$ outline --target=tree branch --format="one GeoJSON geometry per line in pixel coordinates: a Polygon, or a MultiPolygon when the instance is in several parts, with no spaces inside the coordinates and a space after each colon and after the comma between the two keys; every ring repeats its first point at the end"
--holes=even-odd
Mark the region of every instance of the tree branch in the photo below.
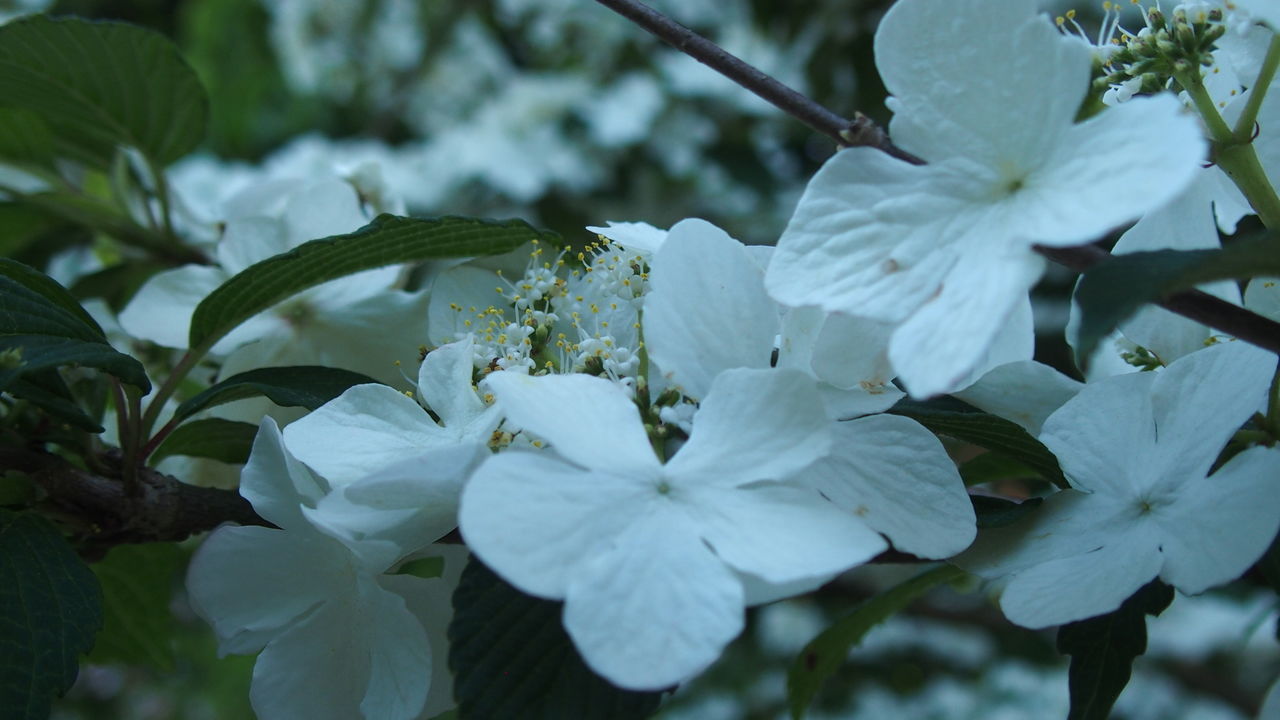
{"type": "MultiPolygon", "coordinates": [[[[179,541],[197,533],[208,531],[224,522],[274,527],[256,513],[248,501],[234,491],[188,485],[172,477],[145,467],[139,469],[137,494],[130,494],[119,477],[105,477],[80,468],[57,456],[41,450],[18,445],[0,445],[0,471],[17,471],[27,474],[45,496],[42,501],[50,513],[74,529],[74,540],[80,545],[82,554],[92,558],[99,557],[113,546],[128,543],[179,541]]],[[[111,452],[103,457],[105,465],[113,470],[121,468],[119,452],[111,452]]]]}
{"type": "MultiPolygon", "coordinates": [[[[911,164],[924,164],[923,160],[894,145],[884,131],[860,113],[850,122],[815,101],[797,92],[668,17],[636,0],[596,0],[601,4],[620,14],[674,47],[706,65],[845,147],[860,146],[873,147],[911,164]]],[[[1157,303],[1162,307],[1273,352],[1280,353],[1280,324],[1202,292],[1188,291],[1170,296],[1157,303]]],[[[1081,273],[1111,256],[1105,249],[1091,245],[1069,248],[1048,248],[1034,245],[1035,251],[1053,261],[1081,273]]]]}

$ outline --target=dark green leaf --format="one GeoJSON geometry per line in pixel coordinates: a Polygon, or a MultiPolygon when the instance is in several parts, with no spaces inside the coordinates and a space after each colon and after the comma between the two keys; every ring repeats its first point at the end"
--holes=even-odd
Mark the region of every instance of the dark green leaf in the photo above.
{"type": "Polygon", "coordinates": [[[406,218],[384,214],[354,233],[311,241],[288,252],[257,263],[228,280],[202,301],[194,312],[189,339],[190,348],[207,348],[244,321],[301,291],[324,282],[378,267],[425,260],[490,255],[508,252],[531,240],[558,243],[558,235],[535,229],[520,220],[494,221],[454,217],[427,219],[406,218]]]}
{"type": "Polygon", "coordinates": [[[849,651],[858,644],[868,631],[902,609],[934,587],[962,577],[965,573],[954,566],[940,565],[860,604],[854,611],[840,619],[805,646],[788,672],[788,701],[792,717],[798,720],[803,716],[824,682],[846,661],[849,651]]]}
{"type": "Polygon", "coordinates": [[[0,510],[0,707],[6,720],[45,720],[50,715],[52,697],[65,693],[77,676],[79,655],[89,650],[102,623],[102,594],[95,578],[54,526],[40,516],[0,510]]]}
{"type": "Polygon", "coordinates": [[[378,382],[362,374],[341,369],[316,366],[295,366],[256,369],[235,375],[220,382],[182,403],[175,412],[175,418],[186,418],[206,408],[251,397],[265,396],[277,405],[284,407],[301,407],[314,410],[355,385],[378,382]]]}
{"type": "Polygon", "coordinates": [[[50,367],[73,364],[98,368],[146,391],[150,386],[143,366],[133,358],[115,351],[108,343],[100,327],[67,291],[51,279],[20,263],[0,257],[0,391],[22,374],[50,367]]]}
{"type": "Polygon", "coordinates": [[[196,76],[169,40],[159,33],[131,25],[33,16],[0,26],[0,98],[7,105],[39,113],[52,130],[58,150],[67,157],[108,169],[120,145],[136,147],[163,166],[193,150],[203,137],[208,113],[206,95],[196,76]]]}
{"type": "Polygon", "coordinates": [[[1280,275],[1280,242],[1268,235],[1235,241],[1221,249],[1185,251],[1165,250],[1116,255],[1087,270],[1074,293],[1081,310],[1081,319],[1076,344],[1077,360],[1084,363],[1091,356],[1098,343],[1144,304],[1154,302],[1204,283],[1221,280],[1280,275]]]}
{"type": "Polygon", "coordinates": [[[966,486],[1005,481],[1038,478],[1040,474],[1025,463],[1009,456],[996,453],[988,452],[980,455],[960,465],[959,472],[966,486]]]}
{"type": "Polygon", "coordinates": [[[40,115],[25,109],[8,107],[0,107],[0,157],[21,164],[46,165],[53,160],[53,139],[48,126],[40,115]]]}
{"type": "Polygon", "coordinates": [[[10,383],[6,391],[15,397],[23,399],[43,409],[52,416],[68,423],[75,427],[94,433],[103,432],[102,427],[94,416],[87,414],[83,407],[78,403],[62,377],[56,369],[47,368],[26,373],[10,383]]]}
{"type": "Polygon", "coordinates": [[[14,257],[29,247],[47,233],[61,226],[64,222],[53,214],[24,203],[16,202],[0,202],[0,257],[14,257]]]}
{"type": "Polygon", "coordinates": [[[168,543],[150,543],[143,545],[123,545],[113,548],[103,560],[91,566],[101,585],[103,594],[104,624],[89,659],[96,663],[120,662],[135,665],[144,665],[161,672],[172,671],[174,664],[174,650],[171,642],[174,625],[170,604],[175,580],[183,561],[183,554],[176,544],[168,543]]]}
{"type": "Polygon", "coordinates": [[[618,689],[592,672],[583,662],[561,624],[562,603],[530,597],[511,587],[472,556],[453,596],[455,615],[449,629],[450,650],[449,663],[455,678],[454,693],[459,705],[459,716],[464,719],[497,718],[520,720],[573,718],[577,720],[624,720],[646,718],[655,713],[661,700],[661,692],[635,692],[618,689]]]}
{"type": "Polygon", "coordinates": [[[1280,534],[1273,541],[1268,549],[1255,565],[1262,577],[1276,594],[1280,596],[1280,534]]]}
{"type": "Polygon", "coordinates": [[[1106,720],[1114,703],[1128,683],[1134,658],[1145,653],[1147,640],[1146,615],[1158,616],[1173,601],[1173,588],[1156,579],[1141,588],[1114,612],[1059,627],[1057,638],[1058,652],[1071,655],[1069,678],[1071,709],[1067,720],[1106,720]]]}
{"type": "Polygon", "coordinates": [[[995,528],[1008,526],[1016,522],[1043,502],[1042,498],[1036,497],[1017,502],[1007,499],[988,496],[970,495],[970,499],[974,507],[978,528],[995,528]]]}
{"type": "Polygon", "coordinates": [[[209,418],[191,422],[177,428],[160,444],[150,462],[156,463],[168,456],[179,455],[212,459],[231,464],[242,464],[247,461],[257,429],[253,424],[216,418],[209,418]]]}
{"type": "Polygon", "coordinates": [[[117,312],[123,309],[141,286],[152,276],[166,267],[162,264],[132,259],[80,277],[69,289],[79,299],[100,298],[113,310],[117,312]]]}
{"type": "Polygon", "coordinates": [[[978,410],[956,399],[944,397],[926,401],[901,400],[889,411],[915,420],[934,433],[942,434],[986,448],[991,451],[1005,455],[1024,464],[1040,476],[1061,487],[1067,486],[1056,458],[1047,448],[1018,425],[1002,418],[978,410]]]}

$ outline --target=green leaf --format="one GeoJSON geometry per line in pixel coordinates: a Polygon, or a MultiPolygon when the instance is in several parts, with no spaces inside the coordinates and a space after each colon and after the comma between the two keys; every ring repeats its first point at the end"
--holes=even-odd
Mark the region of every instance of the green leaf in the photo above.
{"type": "Polygon", "coordinates": [[[559,243],[559,235],[537,230],[520,220],[494,221],[455,217],[417,219],[382,214],[365,227],[352,233],[308,242],[288,252],[257,263],[229,279],[201,302],[193,314],[188,347],[206,349],[241,323],[297,293],[318,284],[362,271],[389,265],[427,260],[499,254],[510,251],[532,240],[559,243]]]}
{"type": "MultiPolygon", "coordinates": [[[[1255,566],[1267,584],[1276,594],[1280,596],[1280,535],[1276,536],[1268,549],[1258,561],[1255,566]]],[[[1277,624],[1278,632],[1280,632],[1280,623],[1277,624]]]]}
{"type": "Polygon", "coordinates": [[[171,42],[157,32],[125,24],[32,16],[0,26],[0,97],[6,105],[39,113],[52,131],[58,151],[69,158],[107,169],[120,145],[135,147],[163,166],[193,150],[204,136],[209,104],[199,80],[171,42]]]}
{"type": "Polygon", "coordinates": [[[1061,487],[1067,484],[1055,456],[1042,444],[1017,424],[994,415],[982,412],[954,398],[943,397],[927,401],[915,401],[907,399],[898,402],[889,412],[913,419],[934,433],[947,435],[1007,456],[1026,465],[1038,475],[1061,487]]]}
{"type": "Polygon", "coordinates": [[[1173,601],[1173,588],[1156,579],[1141,588],[1114,612],[1061,626],[1057,636],[1058,652],[1070,655],[1069,681],[1071,706],[1068,720],[1105,720],[1130,678],[1133,659],[1145,653],[1147,640],[1146,615],[1158,616],[1173,601]]]}
{"type": "Polygon", "coordinates": [[[160,263],[131,258],[126,261],[80,277],[69,289],[79,299],[100,298],[113,310],[117,312],[123,309],[141,286],[151,277],[166,267],[160,263]]]}
{"type": "Polygon", "coordinates": [[[974,507],[976,518],[977,528],[996,528],[1011,525],[1042,504],[1043,499],[1038,497],[1029,498],[1020,502],[1002,498],[978,495],[970,495],[970,499],[974,507]]]}
{"type": "Polygon", "coordinates": [[[169,607],[176,576],[183,564],[183,553],[175,543],[150,543],[143,545],[123,545],[115,547],[100,561],[91,566],[102,588],[104,613],[104,626],[88,659],[96,663],[115,662],[148,666],[157,671],[166,672],[174,669],[174,650],[171,642],[175,624],[169,607]]]}
{"type": "Polygon", "coordinates": [[[73,364],[98,368],[146,391],[151,388],[144,369],[137,360],[116,351],[108,343],[100,327],[67,291],[50,278],[20,263],[0,257],[0,391],[20,375],[46,368],[73,364]]]}
{"type": "Polygon", "coordinates": [[[157,463],[168,456],[179,455],[212,459],[231,464],[242,464],[247,462],[258,427],[249,423],[218,418],[209,418],[191,422],[177,428],[160,445],[151,458],[151,464],[157,463]]]}
{"type": "Polygon", "coordinates": [[[52,698],[67,692],[78,674],[78,656],[92,648],[95,634],[102,625],[102,595],[96,579],[53,525],[38,515],[0,510],[0,707],[6,720],[45,720],[50,715],[52,698]]]}
{"type": "Polygon", "coordinates": [[[803,717],[823,683],[846,661],[849,651],[858,644],[868,631],[904,608],[931,589],[964,576],[964,571],[944,563],[860,604],[854,611],[837,621],[804,647],[788,672],[788,700],[792,717],[798,720],[803,717]]]}
{"type": "Polygon", "coordinates": [[[284,407],[302,407],[313,411],[354,385],[378,382],[362,374],[346,370],[317,366],[293,366],[255,369],[235,375],[220,382],[182,403],[175,412],[174,417],[181,419],[213,406],[252,397],[265,396],[277,405],[284,407]]]}
{"type": "Polygon", "coordinates": [[[620,690],[593,673],[582,660],[561,624],[562,603],[530,597],[511,587],[472,556],[453,596],[455,615],[449,629],[449,665],[455,676],[454,692],[461,718],[498,718],[522,720],[573,718],[577,720],[625,720],[646,718],[656,712],[663,693],[620,690]]]}
{"type": "Polygon", "coordinates": [[[44,165],[51,163],[53,156],[53,137],[48,126],[40,115],[25,109],[8,107],[0,107],[0,157],[21,164],[44,165]]]}
{"type": "Polygon", "coordinates": [[[1039,474],[1024,462],[1008,456],[997,453],[988,452],[980,455],[960,465],[959,472],[966,486],[1005,481],[1038,478],[1039,474]]]}
{"type": "Polygon", "coordinates": [[[1222,249],[1185,251],[1165,250],[1115,255],[1089,269],[1082,277],[1074,295],[1081,311],[1081,320],[1076,341],[1077,362],[1086,362],[1102,339],[1145,304],[1158,301],[1178,292],[1194,289],[1198,285],[1212,281],[1280,275],[1280,242],[1269,235],[1234,241],[1222,249]]]}
{"type": "Polygon", "coordinates": [[[62,377],[56,369],[46,368],[26,373],[11,382],[5,391],[17,398],[21,398],[38,406],[53,416],[81,429],[94,433],[101,433],[104,429],[94,417],[86,413],[83,407],[78,403],[62,377]]]}

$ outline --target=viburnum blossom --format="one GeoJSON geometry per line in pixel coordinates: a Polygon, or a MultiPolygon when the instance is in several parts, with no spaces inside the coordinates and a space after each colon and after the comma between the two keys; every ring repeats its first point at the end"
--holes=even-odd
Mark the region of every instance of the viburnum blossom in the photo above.
{"type": "Polygon", "coordinates": [[[852,514],[839,510],[814,490],[794,483],[794,478],[831,449],[828,425],[812,381],[794,370],[733,369],[718,374],[697,413],[691,438],[664,464],[654,452],[636,407],[621,387],[606,380],[582,375],[527,376],[500,371],[486,380],[510,419],[548,441],[551,450],[509,450],[486,459],[464,489],[459,527],[472,551],[506,580],[532,595],[565,600],[564,627],[592,669],[623,688],[659,689],[681,682],[706,668],[742,629],[749,582],[775,586],[821,579],[866,560],[884,548],[884,541],[852,514]]]}
{"type": "Polygon", "coordinates": [[[1045,421],[1040,439],[1057,457],[1072,488],[1048,496],[1043,506],[1015,525],[983,532],[972,548],[955,560],[960,566],[989,578],[1008,578],[999,602],[1010,621],[1032,628],[1061,624],[1110,612],[1146,583],[1157,577],[1191,595],[1238,577],[1264,552],[1280,528],[1280,494],[1275,491],[1275,479],[1280,476],[1280,449],[1259,446],[1243,451],[1209,474],[1228,440],[1259,405],[1266,382],[1276,370],[1274,358],[1242,343],[1225,343],[1190,354],[1159,372],[1130,373],[1089,384],[1045,421]]]}
{"type": "MultiPolygon", "coordinates": [[[[444,680],[444,629],[450,616],[448,597],[460,571],[461,554],[447,550],[445,579],[383,574],[411,551],[392,534],[382,534],[341,503],[331,503],[332,489],[287,452],[274,420],[264,419],[241,478],[240,492],[274,528],[224,526],[210,534],[190,563],[186,586],[194,609],[215,628],[221,653],[260,653],[255,665],[250,696],[255,711],[262,720],[285,718],[411,720],[427,709],[432,715],[451,706],[449,685],[432,687],[429,678],[444,680]],[[363,523],[368,533],[353,531],[363,523]]],[[[418,525],[416,551],[453,528],[452,512],[444,518],[418,525]]]]}
{"type": "MultiPolygon", "coordinates": [[[[1134,99],[1077,125],[1074,120],[1089,85],[1091,52],[1079,42],[1059,35],[1030,0],[1001,0],[976,6],[935,0],[899,0],[885,16],[876,34],[876,63],[891,94],[892,136],[898,145],[929,163],[918,166],[861,146],[839,152],[812,179],[780,241],[765,281],[775,299],[790,306],[809,305],[897,324],[889,344],[890,363],[910,394],[919,398],[959,389],[989,368],[1017,358],[989,356],[997,337],[1012,316],[1026,310],[1028,290],[1041,276],[1045,261],[1032,250],[1035,245],[1056,247],[1083,244],[1169,200],[1189,182],[1205,156],[1206,146],[1197,124],[1171,95],[1134,99]]],[[[1030,354],[1029,325],[1024,350],[1030,354]]]]}

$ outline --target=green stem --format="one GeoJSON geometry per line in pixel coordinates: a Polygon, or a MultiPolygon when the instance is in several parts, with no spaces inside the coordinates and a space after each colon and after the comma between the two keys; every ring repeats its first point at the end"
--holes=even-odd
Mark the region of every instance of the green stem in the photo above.
{"type": "Polygon", "coordinates": [[[1280,35],[1273,35],[1267,52],[1256,80],[1250,87],[1250,93],[1241,115],[1237,120],[1233,134],[1236,142],[1243,143],[1251,142],[1258,112],[1280,64],[1280,35]]]}
{"type": "Polygon", "coordinates": [[[149,435],[166,403],[186,376],[206,354],[208,348],[189,350],[178,363],[165,381],[157,390],[141,419],[140,428],[140,435],[149,435]]]}
{"type": "Polygon", "coordinates": [[[160,205],[163,231],[167,239],[175,243],[179,242],[173,227],[168,184],[162,170],[150,157],[146,156],[147,167],[150,174],[156,197],[160,205]]]}
{"type": "Polygon", "coordinates": [[[140,490],[138,478],[138,469],[141,463],[139,453],[143,440],[144,434],[141,429],[139,422],[142,416],[141,407],[141,391],[129,385],[123,389],[128,401],[128,431],[127,440],[121,445],[124,452],[124,463],[122,469],[122,477],[127,495],[136,496],[140,490]]]}
{"type": "Polygon", "coordinates": [[[1185,89],[1204,120],[1214,146],[1213,160],[1232,180],[1245,196],[1265,226],[1274,230],[1280,230],[1280,200],[1258,158],[1251,142],[1240,142],[1231,128],[1226,123],[1203,84],[1198,67],[1175,73],[1176,80],[1185,89]]]}

